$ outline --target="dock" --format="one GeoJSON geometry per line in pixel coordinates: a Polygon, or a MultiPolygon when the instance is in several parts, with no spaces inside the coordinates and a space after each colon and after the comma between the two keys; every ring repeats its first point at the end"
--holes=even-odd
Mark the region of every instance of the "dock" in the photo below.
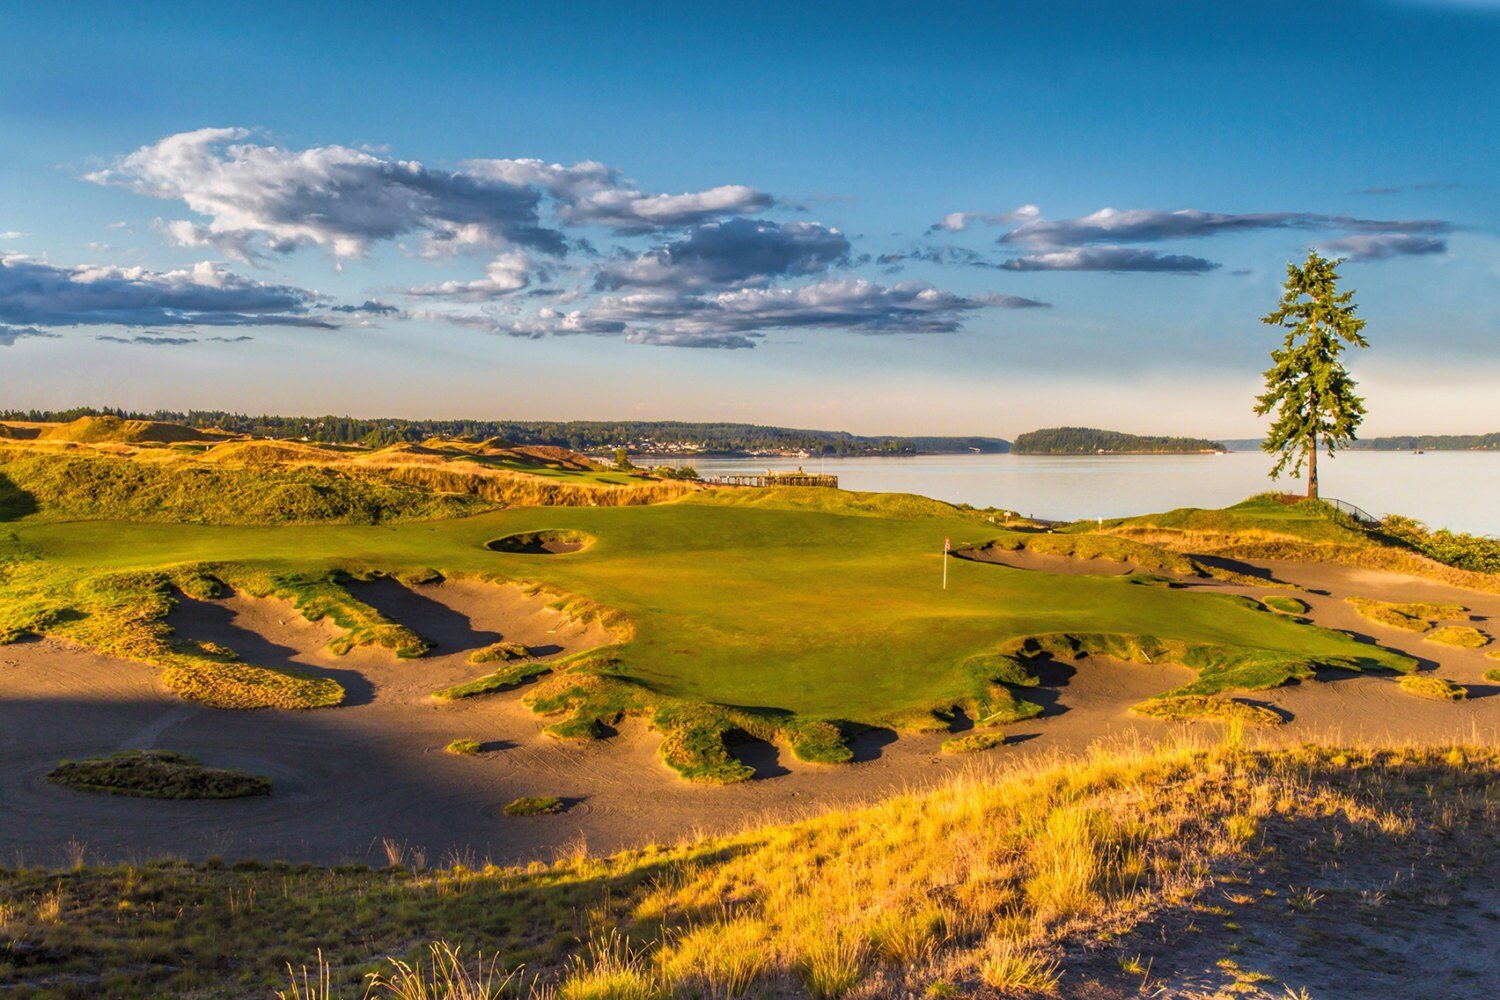
{"type": "Polygon", "coordinates": [[[806,472],[799,468],[795,472],[767,470],[764,474],[725,474],[708,478],[707,482],[713,485],[751,487],[780,487],[784,486],[838,488],[838,476],[806,472]]]}

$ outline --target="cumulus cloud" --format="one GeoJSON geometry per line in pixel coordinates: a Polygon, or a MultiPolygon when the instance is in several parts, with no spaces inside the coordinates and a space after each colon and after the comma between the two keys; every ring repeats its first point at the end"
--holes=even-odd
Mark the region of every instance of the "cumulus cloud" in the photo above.
{"type": "Polygon", "coordinates": [[[1200,274],[1219,268],[1219,263],[1195,256],[1172,254],[1161,254],[1153,250],[1115,246],[1096,246],[1049,251],[1015,257],[1003,263],[1002,268],[1018,271],[1080,271],[1147,272],[1200,274]]]}
{"type": "Polygon", "coordinates": [[[394,316],[401,315],[403,310],[396,306],[376,300],[370,299],[360,304],[348,304],[333,306],[330,311],[337,313],[373,316],[394,316]]]}
{"type": "Polygon", "coordinates": [[[820,274],[835,264],[848,262],[850,242],[839,230],[814,222],[782,223],[740,218],[693,227],[684,238],[664,244],[626,262],[606,264],[597,274],[595,287],[604,291],[631,288],[705,288],[732,285],[762,285],[774,278],[820,274]]]}
{"type": "Polygon", "coordinates": [[[1009,212],[996,214],[973,212],[955,212],[947,214],[938,222],[929,227],[929,231],[962,232],[977,223],[993,226],[998,225],[1008,225],[1025,222],[1039,218],[1041,214],[1040,208],[1033,204],[1025,204],[1009,212]]]}
{"type": "Polygon", "coordinates": [[[1058,220],[1032,219],[1000,237],[1000,243],[1047,249],[1057,249],[1105,244],[1157,242],[1174,239],[1200,238],[1223,233],[1273,229],[1335,230],[1357,232],[1438,233],[1448,231],[1448,224],[1439,220],[1370,220],[1347,216],[1312,213],[1266,213],[1234,214],[1185,209],[1172,211],[1154,210],[1121,210],[1106,208],[1082,217],[1058,220]]]}
{"type": "Polygon", "coordinates": [[[1399,256],[1438,254],[1446,252],[1447,246],[1445,239],[1437,237],[1397,233],[1378,233],[1353,235],[1322,243],[1322,249],[1355,261],[1374,261],[1399,256]]]}
{"type": "Polygon", "coordinates": [[[251,325],[332,328],[332,324],[308,312],[316,297],[304,289],[249,280],[208,262],[166,272],[151,271],[141,267],[84,266],[68,268],[20,256],[0,257],[0,323],[44,327],[83,325],[154,326],[247,326],[251,325]]]}
{"type": "Polygon", "coordinates": [[[506,296],[527,288],[531,283],[532,273],[536,266],[532,259],[523,252],[518,251],[499,255],[485,267],[485,277],[467,282],[453,280],[408,289],[407,294],[412,296],[449,298],[459,301],[481,301],[506,296]]]}
{"type": "Polygon", "coordinates": [[[433,256],[476,248],[517,248],[558,256],[568,248],[562,233],[540,221],[544,199],[550,197],[558,222],[571,225],[601,225],[629,231],[684,226],[766,208],[775,202],[768,194],[737,184],[678,194],[650,194],[612,168],[590,161],[568,166],[527,159],[475,159],[449,171],[337,145],[292,150],[250,141],[252,133],[244,128],[207,128],[168,136],[120,158],[112,167],[85,175],[85,179],[184,204],[204,220],[175,220],[161,224],[169,241],[188,247],[212,246],[241,260],[317,245],[339,258],[362,258],[375,243],[411,236],[420,240],[419,252],[433,256]]]}

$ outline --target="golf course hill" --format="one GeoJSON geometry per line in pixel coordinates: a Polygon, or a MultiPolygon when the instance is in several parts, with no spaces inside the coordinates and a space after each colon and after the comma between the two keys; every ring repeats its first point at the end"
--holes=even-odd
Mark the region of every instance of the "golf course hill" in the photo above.
{"type": "Polygon", "coordinates": [[[514,505],[626,505],[661,502],[697,489],[690,480],[658,477],[642,470],[606,468],[568,450],[546,446],[517,446],[493,439],[478,442],[436,439],[422,444],[401,443],[380,448],[250,438],[106,416],[80,418],[65,424],[11,425],[19,436],[0,440],[0,509],[36,510],[40,517],[143,520],[213,524],[384,523],[457,517],[514,505]]]}
{"type": "Polygon", "coordinates": [[[1084,455],[1107,454],[1129,455],[1152,454],[1195,454],[1218,453],[1226,451],[1224,444],[1200,438],[1145,436],[1092,428],[1074,427],[1056,427],[1026,432],[1016,437],[1011,448],[1012,453],[1032,455],[1084,455]]]}

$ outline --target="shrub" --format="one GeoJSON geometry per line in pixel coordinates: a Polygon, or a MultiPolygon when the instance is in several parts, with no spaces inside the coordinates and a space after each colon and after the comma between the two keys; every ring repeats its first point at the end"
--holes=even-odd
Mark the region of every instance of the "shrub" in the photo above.
{"type": "Polygon", "coordinates": [[[1428,674],[1414,674],[1401,677],[1399,684],[1402,690],[1415,696],[1432,699],[1454,701],[1466,699],[1468,692],[1466,688],[1454,684],[1444,679],[1428,674]]]}
{"type": "Polygon", "coordinates": [[[560,798],[553,796],[533,796],[514,799],[503,808],[504,814],[510,816],[530,816],[554,814],[562,811],[563,804],[560,798]]]}

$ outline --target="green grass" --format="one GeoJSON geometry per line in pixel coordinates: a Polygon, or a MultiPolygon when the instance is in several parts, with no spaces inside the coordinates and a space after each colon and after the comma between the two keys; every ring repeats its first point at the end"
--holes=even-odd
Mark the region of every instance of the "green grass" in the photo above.
{"type": "Polygon", "coordinates": [[[1481,630],[1470,626],[1450,626],[1438,627],[1424,636],[1425,641],[1466,649],[1479,649],[1489,644],[1490,636],[1481,630]]]}
{"type": "Polygon", "coordinates": [[[125,796],[165,799],[221,799],[269,795],[272,789],[270,779],[240,771],[204,767],[194,756],[165,750],[128,750],[105,756],[76,761],[64,761],[46,775],[48,781],[77,790],[125,796]]]}
{"type": "Polygon", "coordinates": [[[471,738],[458,738],[448,743],[444,748],[447,753],[459,756],[472,756],[477,755],[481,752],[482,746],[480,742],[471,738]]]}
{"type": "MultiPolygon", "coordinates": [[[[847,737],[859,725],[942,728],[958,709],[1003,722],[1040,711],[1024,697],[1031,672],[1013,656],[1030,636],[1052,637],[1046,655],[1096,652],[1128,660],[1177,660],[1200,674],[1177,694],[1255,689],[1313,676],[1318,666],[1406,671],[1415,666],[1408,657],[1267,612],[1253,602],[1204,593],[1134,585],[1129,579],[1039,573],[950,559],[948,590],[940,589],[942,541],[951,536],[956,546],[1037,536],[1003,531],[950,506],[918,497],[790,490],[704,492],[655,506],[515,509],[438,522],[371,525],[210,526],[153,523],[12,521],[1,538],[0,635],[53,634],[156,662],[178,655],[161,625],[174,579],[212,577],[251,592],[286,596],[306,615],[333,619],[353,643],[378,643],[412,656],[426,648],[407,623],[388,622],[349,596],[341,581],[375,572],[492,574],[543,581],[551,590],[585,596],[565,609],[628,621],[630,638],[604,655],[500,671],[442,694],[455,697],[505,689],[536,673],[551,671],[526,697],[562,739],[597,735],[624,714],[639,714],[667,732],[664,757],[685,775],[716,782],[749,776],[723,744],[735,730],[785,742],[802,760],[848,760],[847,737]],[[585,531],[598,540],[585,551],[555,560],[493,552],[484,543],[502,535],[549,529],[585,531]],[[140,643],[121,644],[122,622],[140,643]]],[[[232,668],[200,651],[190,654],[197,677],[232,668]]],[[[307,703],[338,695],[318,689],[307,703]]]]}
{"type": "Polygon", "coordinates": [[[1467,698],[1467,689],[1441,678],[1428,674],[1411,674],[1400,678],[1399,685],[1404,692],[1419,697],[1438,700],[1459,701],[1467,698]]]}
{"type": "Polygon", "coordinates": [[[1200,695],[1180,695],[1150,699],[1133,707],[1134,713],[1168,721],[1196,721],[1201,720],[1238,723],[1257,728],[1281,725],[1284,720],[1278,713],[1264,707],[1233,699],[1200,695]]]}
{"type": "Polygon", "coordinates": [[[504,814],[510,816],[533,816],[554,814],[563,810],[563,802],[556,796],[531,796],[518,798],[507,804],[503,809],[504,814]]]}
{"type": "Polygon", "coordinates": [[[1261,598],[1261,603],[1273,611],[1294,616],[1301,616],[1307,614],[1310,609],[1306,602],[1297,598],[1281,595],[1272,595],[1261,598]]]}
{"type": "MultiPolygon", "coordinates": [[[[1500,668],[1492,668],[1485,671],[1483,675],[1484,679],[1493,683],[1500,683],[1500,668]]],[[[1494,654],[1487,654],[1492,656],[1494,654]]]]}

